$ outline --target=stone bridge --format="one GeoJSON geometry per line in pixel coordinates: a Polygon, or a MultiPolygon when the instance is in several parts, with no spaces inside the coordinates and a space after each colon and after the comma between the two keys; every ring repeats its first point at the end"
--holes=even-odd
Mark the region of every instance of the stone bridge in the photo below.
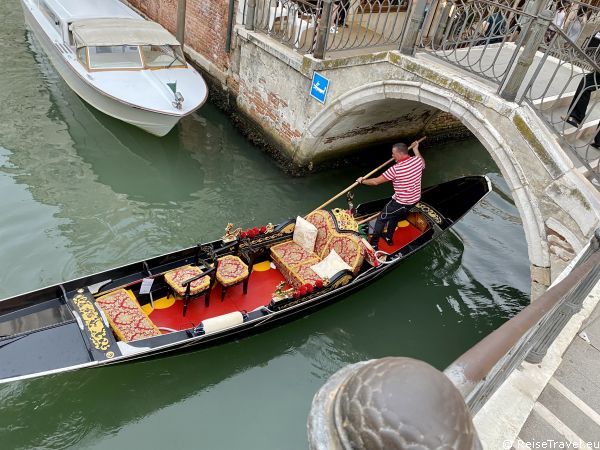
{"type": "MultiPolygon", "coordinates": [[[[177,33],[190,60],[201,69],[211,88],[211,97],[243,120],[263,141],[294,164],[309,168],[323,161],[335,159],[369,145],[428,135],[428,144],[458,134],[473,134],[492,156],[510,188],[524,226],[531,266],[533,299],[538,296],[591,237],[600,222],[600,196],[589,175],[592,164],[598,165],[598,156],[590,154],[589,140],[600,118],[575,131],[564,129],[563,116],[583,71],[597,68],[578,44],[556,29],[544,55],[538,51],[552,25],[552,13],[538,14],[546,3],[540,0],[481,2],[399,1],[397,7],[389,7],[380,0],[352,0],[335,4],[330,0],[214,0],[209,8],[201,2],[180,0],[178,11],[161,7],[159,0],[129,0],[130,4],[177,33]],[[324,104],[309,95],[315,71],[331,80],[324,104]],[[541,88],[543,95],[534,91],[548,73],[572,74],[559,84],[565,89],[554,93],[555,75],[541,88]],[[375,15],[393,26],[369,30],[368,21],[375,15]],[[345,26],[336,30],[340,8],[345,9],[345,26]],[[454,65],[439,55],[454,54],[454,65]],[[538,70],[527,72],[536,58],[538,70]],[[489,29],[490,18],[498,19],[489,29]]],[[[593,17],[588,24],[600,23],[600,7],[593,17]]],[[[586,28],[579,41],[599,30],[586,28]]]]}
{"type": "Polygon", "coordinates": [[[533,297],[537,296],[564,267],[564,263],[581,250],[599,224],[600,200],[598,192],[566,154],[555,135],[528,104],[519,105],[505,100],[496,94],[496,88],[467,73],[424,54],[408,56],[396,51],[386,51],[357,56],[318,60],[309,55],[302,55],[271,41],[266,35],[239,29],[239,88],[237,94],[237,107],[262,128],[282,151],[297,165],[308,165],[338,157],[370,144],[423,135],[444,135],[465,127],[481,142],[496,162],[509,186],[523,221],[531,267],[533,297]],[[315,71],[330,79],[330,85],[325,104],[321,104],[309,96],[312,76],[315,71]]]}

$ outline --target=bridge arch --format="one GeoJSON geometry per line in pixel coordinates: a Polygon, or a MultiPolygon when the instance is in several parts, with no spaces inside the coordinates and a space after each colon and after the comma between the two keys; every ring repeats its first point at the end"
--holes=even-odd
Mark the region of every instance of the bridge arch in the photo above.
{"type": "Polygon", "coordinates": [[[420,82],[396,80],[386,80],[364,84],[357,87],[338,97],[316,115],[309,124],[306,130],[302,154],[295,155],[295,160],[317,160],[316,150],[324,148],[324,139],[328,131],[352,114],[366,107],[375,105],[380,102],[392,100],[405,100],[422,103],[453,115],[477,138],[491,155],[509,186],[523,223],[530,262],[534,266],[541,268],[549,268],[551,264],[545,229],[544,218],[535,195],[527,180],[527,176],[513,155],[510,147],[501,134],[480,111],[454,92],[440,87],[420,82]]]}

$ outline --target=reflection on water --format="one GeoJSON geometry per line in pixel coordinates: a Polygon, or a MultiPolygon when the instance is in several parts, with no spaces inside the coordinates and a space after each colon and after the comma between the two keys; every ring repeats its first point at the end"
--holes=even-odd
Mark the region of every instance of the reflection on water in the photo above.
{"type": "MultiPolygon", "coordinates": [[[[317,388],[319,381],[344,365],[348,359],[364,359],[367,355],[353,351],[350,339],[333,340],[319,333],[318,327],[312,323],[301,327],[293,327],[285,338],[275,342],[266,335],[258,336],[253,341],[245,340],[244,345],[234,342],[215,348],[168,358],[94,370],[87,370],[43,378],[26,382],[0,386],[0,400],[2,415],[0,435],[9,434],[9,441],[17,444],[13,448],[27,449],[37,447],[57,448],[98,446],[98,439],[108,439],[105,449],[111,447],[111,436],[118,441],[124,438],[115,438],[125,426],[149,420],[164,410],[179,408],[191,409],[192,418],[181,414],[181,424],[169,424],[175,431],[190,419],[197,424],[191,429],[202,435],[202,448],[219,448],[220,435],[232,419],[246,417],[249,427],[255,427],[263,418],[250,419],[251,407],[271,402],[273,408],[281,408],[274,393],[280,386],[269,383],[270,371],[276,370],[278,377],[287,378],[289,387],[317,388]],[[206,402],[222,385],[229,385],[231,390],[224,399],[220,394],[212,405],[206,402]],[[295,370],[310,370],[311,376],[307,379],[298,379],[295,370]],[[223,427],[211,432],[215,422],[222,422],[223,427]]],[[[295,430],[302,439],[303,426],[295,430]]],[[[244,436],[234,436],[241,446],[244,436]]],[[[304,403],[311,402],[309,397],[300,399],[304,403]]],[[[112,448],[127,448],[117,444],[112,448]]],[[[267,430],[269,424],[267,419],[264,424],[267,430]]],[[[225,448],[242,448],[230,445],[225,448]]],[[[149,448],[161,448],[158,444],[149,448]]]]}
{"type": "MultiPolygon", "coordinates": [[[[74,100],[68,102],[69,108],[65,108],[65,120],[70,122],[69,133],[73,139],[78,154],[84,162],[90,165],[92,171],[98,175],[97,182],[109,186],[113,192],[125,195],[130,199],[140,202],[160,203],[167,209],[172,205],[194,200],[193,195],[202,189],[204,182],[204,169],[201,163],[193,157],[193,145],[194,140],[192,136],[180,136],[177,132],[170,133],[162,139],[133,127],[125,127],[118,121],[88,106],[71,91],[67,91],[74,100]],[[98,149],[97,142],[102,142],[102,147],[98,149]]],[[[199,133],[205,129],[199,127],[199,133]]]]}
{"type": "MultiPolygon", "coordinates": [[[[311,398],[327,377],[348,363],[390,355],[413,356],[442,368],[524,306],[529,294],[529,266],[521,220],[496,166],[479,143],[471,141],[423,148],[427,164],[425,186],[467,174],[489,174],[495,190],[450,232],[371,286],[327,308],[263,334],[202,351],[147,362],[79,372],[0,386],[0,441],[5,448],[230,448],[306,449],[305,424],[311,398]]],[[[167,137],[157,138],[91,109],[65,86],[26,32],[17,0],[0,3],[4,24],[0,31],[0,52],[6,64],[0,74],[0,159],[0,237],[0,298],[219,237],[227,222],[246,227],[275,222],[307,212],[388,157],[389,149],[373,150],[370,162],[293,179],[281,172],[263,152],[247,143],[222,114],[209,105],[183,120],[167,137]]],[[[390,194],[389,185],[355,190],[355,203],[390,194]]]]}

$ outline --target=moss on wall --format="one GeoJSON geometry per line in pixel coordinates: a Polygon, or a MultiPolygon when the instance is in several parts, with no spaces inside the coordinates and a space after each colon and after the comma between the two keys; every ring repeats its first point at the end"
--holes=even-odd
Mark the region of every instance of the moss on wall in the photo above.
{"type": "Polygon", "coordinates": [[[453,80],[431,69],[411,61],[404,60],[398,55],[393,55],[397,58],[391,58],[390,61],[396,64],[400,64],[408,71],[432,83],[450,90],[458,94],[472,103],[481,103],[483,100],[483,96],[477,92],[470,89],[461,83],[455,80],[453,80]]]}
{"type": "Polygon", "coordinates": [[[539,140],[538,140],[533,131],[519,114],[515,114],[513,121],[514,124],[524,139],[525,139],[544,165],[555,174],[560,174],[560,171],[558,167],[539,140]]]}

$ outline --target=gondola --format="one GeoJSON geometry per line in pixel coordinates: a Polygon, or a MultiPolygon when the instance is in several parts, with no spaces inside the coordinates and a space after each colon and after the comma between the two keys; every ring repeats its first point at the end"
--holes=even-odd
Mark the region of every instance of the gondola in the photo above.
{"type": "Polygon", "coordinates": [[[225,340],[256,332],[307,313],[345,297],[388,273],[405,259],[435,240],[468,212],[491,191],[490,180],[484,176],[468,176],[423,189],[421,200],[411,210],[406,220],[399,224],[391,246],[382,242],[377,252],[372,251],[364,237],[369,221],[389,199],[370,201],[350,210],[340,208],[315,210],[303,218],[291,219],[274,226],[270,224],[245,231],[228,226],[222,239],[191,247],[12,297],[0,301],[0,383],[8,382],[84,368],[104,366],[214,345],[225,340]],[[299,230],[306,228],[305,221],[313,232],[313,252],[306,247],[299,230]]]}

